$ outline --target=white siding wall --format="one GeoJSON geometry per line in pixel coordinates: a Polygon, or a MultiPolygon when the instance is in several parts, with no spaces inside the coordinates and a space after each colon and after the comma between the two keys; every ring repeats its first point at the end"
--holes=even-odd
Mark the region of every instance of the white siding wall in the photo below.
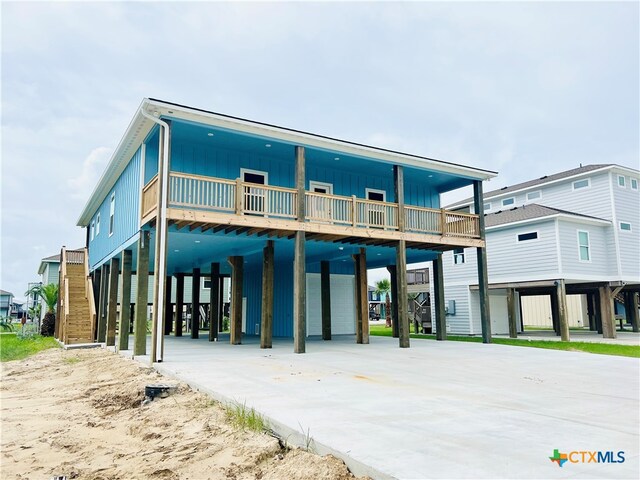
{"type": "MultiPolygon", "coordinates": [[[[331,323],[332,335],[348,334],[355,335],[355,325],[356,321],[355,314],[354,294],[355,280],[354,275],[343,275],[331,274],[330,279],[331,311],[331,323]]],[[[322,335],[322,316],[320,288],[321,284],[321,274],[307,274],[306,278],[307,292],[307,335],[322,335]]]]}
{"type": "MultiPolygon", "coordinates": [[[[631,176],[625,173],[625,188],[618,187],[618,174],[622,175],[624,172],[614,172],[612,174],[612,186],[616,217],[616,221],[613,228],[617,229],[617,236],[620,247],[621,273],[623,279],[630,281],[640,281],[640,190],[631,189],[631,176]],[[620,231],[619,222],[631,223],[632,228],[631,232],[625,231],[620,231]]],[[[640,185],[639,177],[635,177],[640,185]]]]}
{"type": "Polygon", "coordinates": [[[525,191],[515,194],[505,194],[485,201],[493,203],[489,213],[524,205],[526,203],[533,203],[606,219],[612,219],[613,213],[610,199],[609,178],[609,171],[581,176],[579,179],[590,178],[590,187],[574,191],[572,186],[574,179],[545,186],[532,187],[525,191]],[[542,192],[542,196],[529,202],[526,201],[526,193],[539,190],[542,192]],[[501,204],[503,198],[516,197],[515,204],[504,208],[501,204]]]}
{"type": "Polygon", "coordinates": [[[559,230],[563,277],[568,279],[601,280],[607,275],[616,276],[617,267],[615,252],[609,248],[609,238],[612,228],[605,226],[598,226],[563,220],[558,220],[558,226],[559,230]],[[590,257],[590,262],[579,261],[578,231],[589,231],[590,257]]]}
{"type": "MultiPolygon", "coordinates": [[[[185,277],[184,284],[184,303],[186,304],[191,302],[192,296],[192,286],[191,277],[185,277]]],[[[223,297],[223,302],[229,302],[230,294],[230,278],[224,278],[223,297]]],[[[135,303],[137,292],[137,276],[132,274],[131,299],[132,303],[135,303]]],[[[204,304],[210,302],[210,290],[202,288],[200,290],[200,303],[204,304]]],[[[148,295],[149,303],[153,302],[154,284],[154,276],[150,274],[149,278],[148,295]]],[[[172,279],[172,288],[171,299],[172,303],[175,303],[176,293],[176,287],[177,281],[174,276],[172,279]]],[[[118,298],[118,302],[120,302],[122,291],[122,284],[119,280],[118,298]]],[[[202,286],[202,278],[201,280],[201,288],[202,286]]]]}
{"type": "MultiPolygon", "coordinates": [[[[535,296],[525,296],[521,298],[523,318],[525,326],[541,327],[552,327],[552,317],[550,295],[537,295],[535,296]]],[[[586,295],[567,295],[567,307],[568,323],[570,327],[580,327],[588,325],[586,299],[586,295]]]]}
{"type": "MultiPolygon", "coordinates": [[[[451,300],[455,300],[455,315],[446,315],[447,333],[454,335],[468,335],[472,333],[471,328],[469,297],[469,284],[449,285],[446,274],[444,279],[445,283],[445,306],[451,300]]],[[[434,308],[433,269],[429,269],[431,304],[432,308],[431,313],[433,331],[436,332],[436,326],[434,308]]],[[[452,252],[446,252],[443,256],[443,263],[447,254],[452,252]]],[[[459,266],[464,268],[465,264],[459,266]]],[[[446,267],[442,270],[446,272],[446,267]]]]}

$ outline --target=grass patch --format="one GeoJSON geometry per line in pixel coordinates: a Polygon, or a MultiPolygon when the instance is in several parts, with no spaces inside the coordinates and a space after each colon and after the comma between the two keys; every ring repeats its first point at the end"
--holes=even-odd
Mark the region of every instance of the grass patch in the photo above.
{"type": "Polygon", "coordinates": [[[0,361],[3,362],[23,359],[42,351],[51,348],[59,348],[59,345],[53,337],[43,337],[39,335],[23,338],[18,337],[16,334],[4,334],[0,336],[0,361]]]}
{"type": "MultiPolygon", "coordinates": [[[[611,344],[607,343],[575,342],[565,342],[549,340],[531,340],[519,339],[493,338],[492,341],[495,344],[528,347],[569,351],[579,351],[589,353],[640,358],[640,346],[611,344]]],[[[370,334],[376,336],[392,336],[392,329],[382,325],[370,325],[370,334]]],[[[451,341],[481,343],[482,337],[460,336],[453,336],[449,335],[446,340],[451,341]]],[[[411,334],[410,338],[435,340],[435,335],[421,334],[411,334]]]]}
{"type": "Polygon", "coordinates": [[[235,427],[244,430],[250,430],[258,432],[262,432],[268,430],[268,424],[264,417],[257,412],[252,408],[248,408],[245,403],[234,403],[225,406],[227,420],[235,427]]]}

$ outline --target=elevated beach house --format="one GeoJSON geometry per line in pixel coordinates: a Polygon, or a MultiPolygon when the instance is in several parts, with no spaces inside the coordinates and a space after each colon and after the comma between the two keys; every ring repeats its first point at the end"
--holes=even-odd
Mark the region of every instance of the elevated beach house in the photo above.
{"type": "MultiPolygon", "coordinates": [[[[532,317],[543,301],[551,317],[549,324],[564,340],[569,340],[569,325],[597,331],[607,338],[615,338],[617,321],[626,320],[634,331],[638,331],[638,294],[640,287],[640,171],[615,164],[592,164],[578,167],[489,192],[484,195],[483,207],[485,214],[492,333],[516,336],[529,323],[526,316],[532,317]]],[[[475,272],[476,253],[474,249],[459,247],[444,254],[444,270],[447,281],[445,295],[447,302],[455,307],[448,312],[447,324],[450,331],[459,334],[481,334],[480,294],[475,272]]],[[[448,206],[456,211],[475,212],[474,199],[470,198],[448,206]]]]}
{"type": "MultiPolygon", "coordinates": [[[[87,229],[87,272],[91,279],[96,313],[94,339],[114,345],[119,317],[119,348],[129,348],[129,321],[135,323],[134,354],[145,353],[147,306],[151,304],[151,361],[163,360],[164,334],[182,335],[190,326],[190,337],[197,338],[202,330],[213,340],[218,340],[223,315],[222,280],[230,276],[230,343],[240,344],[243,334],[260,336],[261,347],[269,348],[274,336],[292,338],[294,351],[303,354],[307,336],[354,335],[355,341],[368,344],[367,268],[388,267],[394,272],[394,297],[407,298],[406,263],[434,261],[437,289],[442,293],[441,252],[457,248],[477,248],[480,284],[485,285],[483,215],[440,209],[440,193],[473,184],[481,214],[482,182],[496,174],[489,171],[316,135],[153,99],[143,100],[80,216],[78,225],[87,229]],[[191,315],[184,316],[184,281],[199,285],[205,277],[211,293],[205,305],[197,294],[191,295],[191,315]],[[117,308],[118,289],[122,289],[122,305],[136,304],[133,309],[117,308]],[[135,272],[136,289],[131,286],[131,273],[135,272]]],[[[398,331],[400,347],[410,346],[406,302],[399,302],[398,331]]],[[[483,322],[489,325],[488,303],[483,322]]]]}

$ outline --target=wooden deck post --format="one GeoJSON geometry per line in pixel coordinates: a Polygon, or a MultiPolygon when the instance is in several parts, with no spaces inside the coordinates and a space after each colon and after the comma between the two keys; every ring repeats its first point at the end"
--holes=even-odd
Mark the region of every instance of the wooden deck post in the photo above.
{"type": "Polygon", "coordinates": [[[274,240],[268,240],[266,245],[263,250],[262,287],[261,323],[260,334],[261,332],[260,347],[264,349],[268,348],[272,348],[273,320],[274,292],[274,240]]]}
{"type": "Polygon", "coordinates": [[[184,280],[185,276],[184,273],[176,273],[176,298],[175,305],[176,313],[175,328],[174,335],[177,337],[181,337],[183,334],[184,294],[184,280]]]}
{"type": "Polygon", "coordinates": [[[556,336],[560,336],[561,332],[560,331],[560,321],[559,323],[560,312],[558,300],[558,297],[554,289],[549,295],[551,312],[552,327],[554,331],[556,336]]]}
{"type": "Polygon", "coordinates": [[[514,288],[507,288],[507,308],[508,318],[509,334],[510,338],[517,338],[517,310],[518,306],[516,302],[516,293],[514,288]]]}
{"type": "MultiPolygon", "coordinates": [[[[293,298],[294,334],[294,353],[305,353],[306,349],[306,260],[305,245],[306,239],[305,232],[301,230],[295,232],[293,276],[293,298]]],[[[305,149],[301,146],[295,146],[295,172],[297,195],[297,204],[296,212],[298,222],[305,222],[305,204],[306,170],[305,149]]]]}
{"type": "Polygon", "coordinates": [[[218,331],[223,331],[224,323],[223,321],[224,317],[224,277],[221,275],[219,278],[219,318],[218,331]]]}
{"type": "Polygon", "coordinates": [[[102,265],[100,288],[100,304],[98,314],[97,340],[100,344],[106,341],[107,319],[108,292],[109,290],[109,265],[106,263],[102,265]]]}
{"type": "Polygon", "coordinates": [[[391,289],[390,293],[392,302],[392,334],[393,338],[399,338],[398,317],[398,295],[397,274],[397,270],[395,265],[388,265],[387,269],[390,274],[391,279],[390,283],[391,285],[391,289]]]}
{"type": "Polygon", "coordinates": [[[442,255],[440,252],[432,262],[434,285],[434,307],[435,315],[436,337],[437,340],[447,340],[446,323],[445,301],[444,288],[444,281],[443,270],[442,255]]]}
{"type": "Polygon", "coordinates": [[[608,284],[605,286],[599,287],[600,307],[601,311],[602,331],[604,338],[616,338],[616,332],[615,319],[613,311],[613,299],[610,285],[608,284]]]}
{"type": "Polygon", "coordinates": [[[361,281],[360,277],[361,273],[360,268],[360,254],[354,254],[352,256],[354,263],[354,298],[356,321],[356,343],[361,344],[362,342],[362,322],[363,314],[362,310],[361,291],[360,285],[361,281]]]}
{"type": "Polygon", "coordinates": [[[241,344],[242,326],[243,281],[244,256],[232,256],[227,259],[232,269],[231,286],[231,296],[230,343],[233,345],[241,344]]]}
{"type": "MultiPolygon", "coordinates": [[[[93,278],[94,296],[96,311],[96,316],[94,328],[94,336],[93,340],[97,342],[98,334],[98,327],[100,322],[101,310],[101,304],[102,287],[101,289],[102,271],[100,267],[93,271],[93,278]]],[[[59,329],[56,338],[61,339],[61,326],[62,322],[56,321],[56,328],[59,329]]],[[[62,295],[60,294],[58,300],[58,309],[56,317],[62,319],[62,316],[60,312],[60,304],[62,295]]],[[[62,292],[62,283],[61,279],[62,271],[58,272],[60,293],[62,292]]]]}
{"type": "Polygon", "coordinates": [[[570,337],[568,321],[568,316],[566,298],[566,288],[564,279],[561,279],[555,282],[556,288],[555,294],[557,298],[558,310],[558,323],[561,339],[563,341],[570,341],[570,337]]]}
{"type": "Polygon", "coordinates": [[[167,275],[166,279],[165,288],[165,297],[164,320],[164,335],[170,335],[173,328],[173,305],[171,301],[172,287],[172,276],[167,275]]]}
{"type": "Polygon", "coordinates": [[[149,261],[150,234],[149,231],[140,231],[140,237],[138,242],[136,274],[137,286],[137,291],[135,307],[134,353],[134,355],[146,355],[146,349],[147,320],[148,304],[149,261]]]}
{"type": "Polygon", "coordinates": [[[211,269],[210,292],[209,319],[209,342],[218,341],[219,329],[218,331],[220,310],[219,304],[220,298],[220,264],[216,262],[211,262],[211,269]]]}
{"type": "Polygon", "coordinates": [[[629,291],[625,293],[627,298],[628,307],[626,307],[627,318],[631,324],[633,332],[640,332],[639,324],[638,297],[638,293],[633,291],[629,291]]]}
{"type": "Polygon", "coordinates": [[[359,276],[359,280],[360,298],[362,315],[361,332],[361,343],[366,344],[370,344],[369,331],[369,319],[368,296],[368,281],[366,263],[367,265],[366,248],[360,248],[359,261],[359,267],[360,271],[359,276]]]}
{"type": "Polygon", "coordinates": [[[294,280],[293,291],[294,338],[294,353],[305,353],[306,349],[306,274],[305,237],[305,231],[297,231],[295,234],[295,247],[293,271],[294,280]]]}
{"type": "Polygon", "coordinates": [[[330,281],[330,261],[321,261],[321,305],[322,327],[322,338],[326,341],[331,340],[332,335],[331,328],[331,304],[330,281]]]}
{"type": "Polygon", "coordinates": [[[191,320],[191,339],[199,339],[200,317],[200,285],[201,281],[200,270],[199,268],[194,268],[192,274],[192,297],[191,320]]]}
{"type": "Polygon", "coordinates": [[[394,165],[393,169],[394,177],[394,184],[395,200],[398,205],[398,231],[405,231],[405,222],[404,199],[404,186],[403,167],[398,165],[394,165]]]}
{"type": "Polygon", "coordinates": [[[398,316],[399,344],[400,348],[406,348],[410,347],[410,329],[408,315],[408,301],[406,267],[406,240],[399,240],[396,249],[396,276],[398,295],[395,300],[397,304],[398,316]]]}
{"type": "Polygon", "coordinates": [[[117,319],[117,306],[118,284],[118,279],[120,274],[119,267],[119,257],[113,257],[110,261],[110,269],[109,286],[106,329],[106,346],[115,346],[116,325],[117,319]]]}
{"type": "Polygon", "coordinates": [[[123,250],[121,258],[122,265],[121,268],[121,276],[122,292],[120,304],[120,310],[118,334],[118,350],[129,350],[129,336],[131,320],[131,286],[132,264],[132,250],[123,250]]]}
{"type": "MultiPolygon", "coordinates": [[[[481,323],[483,343],[491,343],[491,325],[489,301],[488,286],[488,276],[486,252],[486,247],[477,247],[477,265],[479,285],[479,294],[481,323]]],[[[474,182],[474,210],[478,217],[480,239],[485,240],[485,225],[483,195],[483,186],[482,181],[478,180],[474,182]]]]}
{"type": "Polygon", "coordinates": [[[587,314],[589,325],[589,331],[597,331],[596,312],[596,308],[595,301],[596,295],[593,293],[586,293],[587,307],[587,314]]]}

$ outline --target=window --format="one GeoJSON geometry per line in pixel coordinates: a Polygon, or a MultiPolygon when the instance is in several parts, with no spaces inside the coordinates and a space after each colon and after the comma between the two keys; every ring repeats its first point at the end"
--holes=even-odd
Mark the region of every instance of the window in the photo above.
{"type": "MultiPolygon", "coordinates": [[[[257,186],[245,186],[244,191],[244,207],[245,213],[256,214],[260,215],[264,213],[266,209],[267,197],[267,193],[265,189],[257,186]]],[[[243,182],[261,185],[268,185],[268,172],[252,170],[242,168],[240,174],[243,182]]]]}
{"type": "Polygon", "coordinates": [[[489,201],[488,203],[484,203],[483,207],[484,211],[487,211],[491,210],[491,204],[489,201]]]}
{"type": "Polygon", "coordinates": [[[590,187],[590,179],[586,179],[580,180],[573,182],[573,190],[576,190],[590,187]]]}
{"type": "Polygon", "coordinates": [[[92,221],[90,227],[90,240],[93,241],[95,234],[95,221],[92,221]]]}
{"type": "Polygon", "coordinates": [[[115,191],[111,196],[110,204],[110,208],[109,229],[109,235],[110,237],[113,233],[114,229],[114,225],[115,203],[115,191]]]}
{"type": "Polygon", "coordinates": [[[457,248],[453,250],[453,256],[454,264],[464,264],[465,262],[465,256],[464,249],[462,248],[457,248]]]}
{"type": "Polygon", "coordinates": [[[515,204],[515,197],[509,197],[511,198],[506,198],[502,200],[502,206],[507,206],[515,204]]]}
{"type": "Polygon", "coordinates": [[[95,233],[96,237],[99,235],[100,231],[100,212],[98,212],[96,218],[96,224],[95,233]]]}
{"type": "Polygon", "coordinates": [[[534,240],[538,238],[538,232],[527,232],[529,233],[518,234],[518,242],[526,241],[530,240],[534,240]]]}
{"type": "Polygon", "coordinates": [[[578,231],[579,260],[585,262],[590,261],[590,254],[589,233],[586,231],[578,231]]]}
{"type": "Polygon", "coordinates": [[[626,180],[624,176],[620,175],[618,175],[618,186],[622,188],[626,188],[626,180]]]}
{"type": "Polygon", "coordinates": [[[632,228],[630,223],[626,222],[620,222],[619,224],[620,230],[625,231],[632,231],[632,228]]]}
{"type": "Polygon", "coordinates": [[[528,192],[526,196],[527,201],[530,201],[535,200],[541,198],[542,195],[540,190],[537,191],[529,192],[528,192]]]}
{"type": "Polygon", "coordinates": [[[630,179],[631,187],[633,190],[638,190],[638,180],[634,178],[632,178],[630,179]]]}
{"type": "Polygon", "coordinates": [[[210,290],[211,288],[211,278],[209,277],[202,277],[202,281],[201,279],[202,285],[202,289],[206,290],[210,290]]]}

